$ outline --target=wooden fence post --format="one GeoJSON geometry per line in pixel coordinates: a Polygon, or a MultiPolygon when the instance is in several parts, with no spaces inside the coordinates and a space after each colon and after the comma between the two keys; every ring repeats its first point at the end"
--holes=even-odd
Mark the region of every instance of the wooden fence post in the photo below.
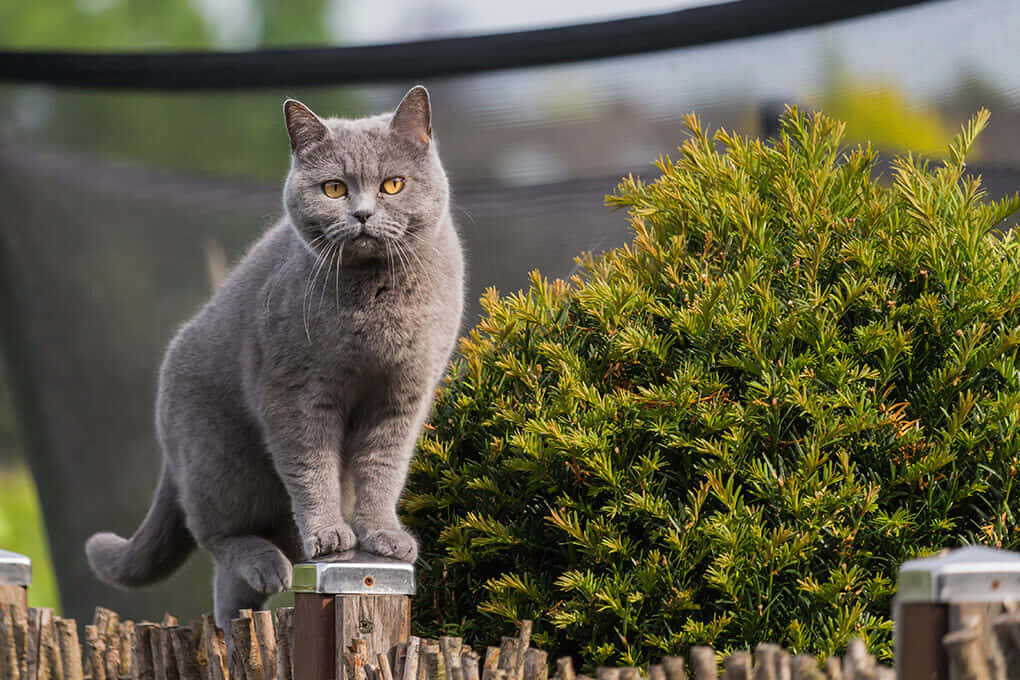
{"type": "Polygon", "coordinates": [[[293,658],[294,680],[364,680],[352,676],[344,662],[345,656],[357,655],[375,661],[379,654],[387,655],[390,667],[396,667],[396,653],[400,644],[407,642],[410,634],[410,596],[416,591],[412,564],[357,551],[351,551],[295,565],[292,589],[295,595],[293,658]],[[349,649],[355,639],[363,641],[353,650],[349,649]]]}
{"type": "Polygon", "coordinates": [[[31,582],[31,560],[26,556],[0,549],[0,603],[13,604],[23,608],[27,607],[27,589],[31,582]]]}
{"type": "MultiPolygon", "coordinates": [[[[1020,554],[981,546],[970,546],[952,551],[946,551],[936,556],[907,561],[900,567],[897,593],[894,604],[896,671],[898,680],[952,680],[960,671],[954,671],[946,645],[946,638],[959,624],[951,620],[969,608],[988,609],[985,605],[1020,600],[1020,554]]],[[[974,650],[955,649],[959,658],[965,651],[969,657],[975,654],[974,650]]],[[[950,636],[948,642],[958,647],[963,643],[950,636]]]]}

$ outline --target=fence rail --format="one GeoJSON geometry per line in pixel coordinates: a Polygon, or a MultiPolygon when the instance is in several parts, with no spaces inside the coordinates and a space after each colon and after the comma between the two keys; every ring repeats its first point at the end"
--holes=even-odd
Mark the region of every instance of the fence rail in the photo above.
{"type": "MultiPolygon", "coordinates": [[[[185,627],[168,613],[160,623],[126,621],[108,609],[98,607],[90,624],[85,625],[80,643],[76,621],[53,616],[53,610],[0,603],[0,677],[4,680],[320,680],[295,677],[293,668],[294,608],[271,611],[243,611],[226,633],[217,628],[209,614],[185,627]]],[[[551,677],[547,653],[531,646],[531,621],[523,621],[516,637],[503,637],[501,645],[488,647],[483,656],[463,643],[461,637],[426,639],[410,636],[387,654],[368,654],[365,639],[353,638],[343,647],[342,663],[350,680],[550,680],[718,680],[720,653],[705,645],[692,648],[688,659],[667,656],[646,671],[632,667],[596,669],[595,678],[576,673],[570,656],[558,659],[551,677]]],[[[893,669],[878,665],[861,640],[854,639],[843,658],[831,657],[820,664],[813,655],[795,655],[774,644],[759,644],[754,651],[737,651],[722,658],[723,680],[888,680],[895,677],[893,669]]]]}

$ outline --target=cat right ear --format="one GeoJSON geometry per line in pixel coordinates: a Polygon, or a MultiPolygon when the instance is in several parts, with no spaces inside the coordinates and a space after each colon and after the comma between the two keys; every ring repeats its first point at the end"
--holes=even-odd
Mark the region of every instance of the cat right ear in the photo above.
{"type": "Polygon", "coordinates": [[[284,104],[284,114],[292,153],[297,153],[311,145],[326,139],[329,134],[329,130],[323,121],[305,105],[295,99],[287,99],[284,104]]]}

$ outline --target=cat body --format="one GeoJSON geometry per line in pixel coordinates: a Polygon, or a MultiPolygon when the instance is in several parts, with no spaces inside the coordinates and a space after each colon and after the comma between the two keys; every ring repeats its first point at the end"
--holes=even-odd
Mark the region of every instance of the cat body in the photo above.
{"type": "Polygon", "coordinates": [[[396,506],[419,433],[456,340],[463,306],[464,262],[449,210],[448,185],[432,140],[427,91],[412,88],[394,114],[358,120],[322,120],[298,102],[288,101],[285,108],[293,161],[284,192],[286,216],[254,245],[203,309],[180,329],[168,348],[160,374],[156,426],[165,459],[161,479],[148,515],[130,541],[106,532],[93,536],[85,547],[94,570],[104,581],[133,588],[163,578],[182,562],[196,544],[210,551],[215,564],[216,619],[221,628],[242,608],[258,608],[268,595],[290,587],[291,561],[354,548],[413,562],[418,546],[397,520],[396,506]]]}

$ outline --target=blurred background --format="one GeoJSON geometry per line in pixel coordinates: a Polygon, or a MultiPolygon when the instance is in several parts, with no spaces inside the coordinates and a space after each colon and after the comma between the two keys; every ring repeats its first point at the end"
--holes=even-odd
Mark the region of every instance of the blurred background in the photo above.
{"type": "MultiPolygon", "coordinates": [[[[89,533],[108,528],[129,536],[145,513],[157,477],[159,456],[152,427],[155,378],[163,349],[177,327],[198,308],[253,239],[280,216],[280,188],[289,160],[281,112],[283,98],[297,97],[323,115],[356,116],[392,109],[412,82],[360,86],[250,91],[142,93],[0,84],[0,318],[5,361],[0,374],[0,547],[31,555],[37,568],[30,602],[82,620],[99,603],[132,618],[156,619],[167,609],[186,619],[210,608],[210,567],[203,554],[165,584],[135,593],[117,592],[98,583],[88,571],[81,546],[89,533]]],[[[693,110],[711,126],[764,135],[786,102],[814,107],[847,121],[850,141],[872,139],[888,156],[904,148],[937,157],[961,123],[982,106],[993,114],[974,161],[994,196],[1020,189],[1020,63],[1014,48],[1020,5],[1012,0],[945,0],[814,28],[645,55],[425,80],[432,93],[434,130],[452,183],[455,217],[465,240],[470,266],[468,328],[478,317],[477,296],[490,285],[505,293],[521,287],[533,268],[552,278],[573,274],[576,254],[616,247],[629,239],[625,215],[605,209],[602,199],[625,173],[655,176],[650,160],[673,152],[684,138],[681,117],[693,110]]],[[[0,49],[131,50],[338,46],[517,30],[671,11],[705,2],[577,0],[480,3],[469,0],[163,0],[10,0],[0,4],[0,49]]]]}

